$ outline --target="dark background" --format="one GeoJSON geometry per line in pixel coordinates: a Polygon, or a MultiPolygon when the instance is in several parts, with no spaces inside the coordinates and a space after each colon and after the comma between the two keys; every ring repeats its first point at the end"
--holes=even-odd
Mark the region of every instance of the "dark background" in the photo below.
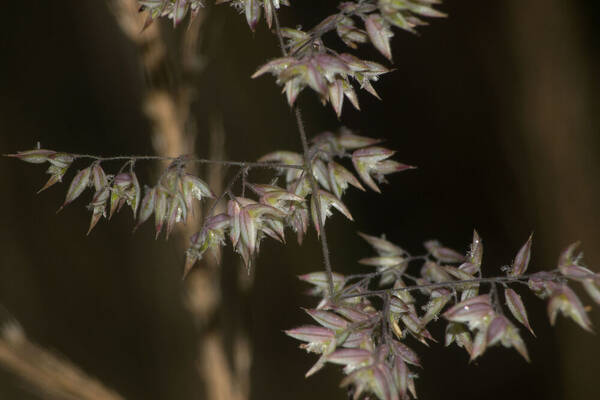
{"type": "MultiPolygon", "coordinates": [[[[392,45],[396,70],[375,85],[384,102],[361,94],[361,114],[345,106],[341,123],[366,135],[385,138],[400,160],[420,168],[391,178],[382,195],[351,192],[346,200],[357,222],[351,223],[337,215],[327,223],[334,270],[363,271],[355,261],[371,253],[354,231],[380,234],[418,254],[422,241],[433,238],[465,251],[476,227],[485,242],[484,274],[493,275],[514,256],[531,231],[535,230],[532,269],[553,268],[558,253],[570,242],[581,239],[589,266],[600,269],[600,214],[599,63],[598,11],[590,1],[533,0],[481,1],[449,1],[440,8],[451,16],[422,29],[418,37],[398,31],[392,45]]],[[[130,215],[125,211],[107,225],[104,221],[86,238],[89,215],[80,201],[55,215],[66,189],[63,184],[35,196],[46,178],[41,167],[0,158],[0,302],[24,328],[30,339],[61,354],[129,399],[204,399],[196,371],[196,331],[182,300],[182,254],[173,241],[153,240],[150,224],[132,237],[130,215]]],[[[10,153],[35,147],[37,141],[54,150],[108,155],[153,153],[149,124],[140,107],[147,86],[136,48],[121,32],[105,2],[62,1],[58,2],[12,2],[3,6],[0,75],[0,153],[10,153]]],[[[559,317],[557,330],[549,327],[543,303],[525,295],[537,341],[523,331],[533,362],[527,365],[514,350],[492,349],[471,365],[463,351],[438,345],[419,349],[425,367],[416,383],[420,398],[503,399],[598,399],[599,339],[583,331],[570,321],[559,317]]],[[[252,160],[273,149],[301,149],[292,115],[271,78],[248,79],[260,63],[279,54],[276,43],[261,22],[255,34],[250,34],[243,17],[223,6],[210,8],[199,50],[207,64],[194,82],[197,95],[192,111],[198,126],[196,153],[206,157],[208,122],[213,114],[223,114],[228,159],[252,160]]],[[[243,329],[252,342],[251,398],[258,399],[346,398],[337,385],[342,375],[332,366],[305,381],[303,375],[317,357],[305,353],[281,331],[309,321],[299,307],[312,305],[295,276],[321,268],[318,241],[311,234],[300,249],[292,238],[285,247],[265,241],[254,274],[252,290],[228,297],[219,320],[224,322],[232,309],[240,318],[235,324],[220,323],[227,329],[243,329]]],[[[282,12],[283,24],[309,27],[334,9],[337,2],[295,1],[293,7],[282,12]]],[[[321,107],[315,96],[307,92],[300,98],[309,135],[340,125],[331,109],[321,107]]],[[[38,399],[18,378],[0,369],[0,399],[38,399]]],[[[224,260],[235,282],[238,259],[228,256],[224,260]]],[[[365,48],[362,56],[384,63],[383,57],[365,48]]],[[[153,165],[140,163],[141,174],[151,174],[153,165]]],[[[176,45],[182,26],[167,39],[176,45]]],[[[597,307],[591,315],[597,325],[600,319],[597,307]]]]}

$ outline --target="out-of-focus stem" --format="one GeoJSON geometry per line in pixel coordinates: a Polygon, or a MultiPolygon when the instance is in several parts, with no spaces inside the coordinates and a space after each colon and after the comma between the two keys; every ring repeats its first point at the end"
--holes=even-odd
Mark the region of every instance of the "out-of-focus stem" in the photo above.
{"type": "MultiPolygon", "coordinates": [[[[238,348],[234,353],[236,358],[240,357],[248,362],[237,362],[230,366],[225,355],[225,345],[219,338],[218,332],[202,330],[204,326],[218,311],[221,301],[218,267],[213,263],[204,263],[203,267],[194,271],[186,281],[186,303],[194,315],[201,332],[199,339],[199,369],[201,377],[206,385],[207,398],[219,400],[235,399],[240,400],[247,398],[249,382],[249,345],[243,336],[239,335],[235,342],[238,348]]],[[[178,88],[160,87],[149,88],[144,104],[144,109],[153,126],[152,142],[159,157],[175,157],[192,152],[194,148],[195,134],[191,128],[187,133],[185,128],[195,126],[190,110],[194,91],[185,77],[198,72],[201,66],[201,61],[196,52],[200,29],[204,17],[202,10],[184,34],[182,48],[182,69],[176,72],[182,81],[178,88]]],[[[139,46],[144,66],[149,75],[161,70],[167,71],[166,49],[159,31],[159,24],[155,22],[143,33],[139,33],[146,17],[138,13],[138,2],[134,0],[114,0],[116,14],[125,33],[139,46]]],[[[220,162],[211,164],[209,175],[209,185],[215,190],[222,184],[221,166],[236,163],[220,162]]],[[[196,217],[187,223],[182,236],[182,248],[188,248],[187,238],[200,229],[200,213],[196,213],[196,217]]],[[[223,146],[214,141],[222,139],[212,137],[215,144],[214,155],[211,150],[211,158],[217,160],[223,159],[223,146]]],[[[212,134],[224,136],[224,130],[212,134]]],[[[165,167],[170,162],[165,160],[165,167]]]]}
{"type": "MultiPolygon", "coordinates": [[[[504,135],[509,160],[519,172],[517,177],[536,207],[529,212],[536,214],[540,231],[547,232],[548,246],[562,246],[574,237],[591,246],[585,255],[591,266],[600,263],[600,247],[596,245],[600,236],[600,227],[596,221],[600,221],[600,190],[597,125],[595,127],[597,109],[592,76],[597,74],[593,66],[596,59],[593,50],[582,38],[587,29],[583,3],[554,0],[535,0],[524,2],[512,0],[506,3],[509,11],[506,19],[511,37],[510,43],[515,57],[516,84],[509,87],[517,89],[506,95],[510,110],[516,114],[522,135],[523,146],[515,145],[514,137],[504,135]]],[[[559,330],[562,363],[567,366],[586,365],[596,361],[600,354],[599,347],[591,345],[595,339],[579,337],[572,329],[559,330]]],[[[562,371],[564,380],[563,384],[571,398],[599,398],[600,394],[596,373],[593,369],[565,367],[562,371]]]]}
{"type": "Polygon", "coordinates": [[[124,399],[119,394],[106,387],[102,383],[86,374],[71,362],[29,341],[20,327],[14,323],[9,323],[0,329],[0,364],[5,368],[29,383],[34,391],[40,393],[43,398],[49,398],[69,400],[120,400],[124,399]]]}

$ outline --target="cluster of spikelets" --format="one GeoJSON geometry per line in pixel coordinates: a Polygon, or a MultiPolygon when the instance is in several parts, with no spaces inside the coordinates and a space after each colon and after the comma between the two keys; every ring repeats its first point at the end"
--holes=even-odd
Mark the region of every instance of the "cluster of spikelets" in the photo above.
{"type": "MultiPolygon", "coordinates": [[[[325,45],[322,38],[326,33],[335,31],[340,39],[351,49],[356,49],[359,44],[370,43],[388,59],[392,60],[390,40],[393,36],[392,26],[414,33],[417,26],[426,24],[420,17],[446,17],[432,7],[440,2],[436,0],[384,0],[372,1],[358,0],[339,3],[339,12],[329,16],[310,30],[304,31],[300,28],[283,28],[279,31],[285,43],[286,56],[271,61],[259,68],[252,77],[257,77],[269,72],[275,76],[278,84],[283,86],[289,104],[293,105],[304,88],[309,87],[317,93],[324,104],[329,102],[340,118],[345,97],[358,110],[359,100],[351,83],[356,82],[362,89],[379,98],[371,83],[390,70],[382,65],[372,61],[363,60],[349,53],[339,54],[325,45]]],[[[170,18],[176,26],[190,10],[193,17],[202,4],[199,0],[140,0],[141,11],[148,11],[147,25],[161,16],[170,18]]],[[[217,0],[215,4],[228,3],[245,13],[248,24],[254,31],[264,9],[268,27],[271,27],[275,12],[283,5],[289,5],[289,1],[277,0],[217,0]]]]}
{"type": "Polygon", "coordinates": [[[273,23],[274,13],[283,5],[289,6],[290,4],[288,0],[216,0],[215,4],[229,3],[241,12],[245,14],[246,20],[251,30],[254,31],[261,17],[262,12],[264,9],[265,19],[268,26],[270,29],[273,23]]]}
{"type": "MultiPolygon", "coordinates": [[[[184,171],[185,159],[177,159],[166,169],[155,186],[145,188],[145,194],[142,198],[141,187],[134,169],[135,159],[129,159],[115,175],[106,174],[101,165],[104,160],[98,158],[87,167],[78,171],[70,183],[64,202],[59,209],[59,211],[82,195],[86,189],[91,188],[95,190],[88,208],[93,212],[88,235],[102,217],[110,218],[126,204],[131,208],[136,221],[135,230],[155,213],[156,238],[160,234],[166,223],[166,236],[169,236],[177,222],[187,221],[188,211],[193,212],[193,199],[200,200],[205,197],[212,198],[214,196],[206,183],[199,178],[184,171]]],[[[35,149],[8,155],[30,163],[41,164],[46,162],[50,164],[47,173],[51,175],[50,179],[38,193],[61,181],[72,163],[78,158],[88,157],[42,149],[35,149]]]]}
{"type": "MultiPolygon", "coordinates": [[[[445,17],[446,15],[434,9],[433,6],[442,2],[438,0],[358,0],[342,2],[338,5],[341,13],[332,15],[319,24],[316,28],[321,28],[335,19],[335,27],[343,41],[351,47],[355,48],[357,43],[366,43],[368,38],[379,51],[391,60],[389,41],[393,34],[390,29],[393,26],[414,33],[417,26],[427,25],[420,17],[445,17]],[[358,29],[352,19],[346,16],[356,16],[363,20],[366,31],[358,29]]],[[[148,11],[147,26],[160,17],[164,17],[173,21],[174,26],[178,25],[189,12],[193,18],[197,15],[199,8],[204,7],[203,0],[138,0],[140,11],[148,11]]],[[[215,4],[228,3],[241,12],[245,14],[250,29],[254,31],[264,11],[266,22],[271,29],[275,11],[282,5],[290,6],[289,0],[215,0],[215,4]]]]}
{"type": "MultiPolygon", "coordinates": [[[[167,18],[173,21],[173,25],[176,26],[182,21],[189,12],[192,20],[196,16],[200,8],[204,6],[202,0],[137,0],[141,7],[139,11],[148,11],[148,16],[146,22],[145,27],[149,26],[152,22],[161,17],[167,18]]],[[[216,0],[214,4],[230,3],[232,6],[245,14],[249,27],[254,31],[259,21],[263,10],[268,27],[271,28],[273,20],[274,12],[279,9],[281,5],[289,5],[289,0],[216,0]]]]}
{"type": "MultiPolygon", "coordinates": [[[[293,105],[301,91],[308,86],[318,94],[323,103],[330,102],[338,117],[341,116],[344,98],[348,99],[355,108],[359,110],[359,101],[350,78],[359,83],[361,88],[378,98],[380,98],[372,85],[371,81],[377,81],[380,75],[389,72],[387,68],[380,64],[371,61],[363,60],[348,53],[338,54],[328,54],[324,52],[313,52],[300,58],[292,57],[286,57],[278,58],[269,62],[258,69],[253,76],[253,79],[268,72],[273,74],[277,79],[277,84],[282,85],[289,104],[293,105]]],[[[283,29],[282,33],[290,43],[302,42],[308,35],[296,29],[283,29]]]]}
{"type": "Polygon", "coordinates": [[[342,196],[347,188],[351,185],[361,190],[365,190],[356,176],[336,160],[351,158],[356,172],[364,184],[379,193],[379,188],[375,181],[384,182],[387,174],[402,171],[413,167],[389,159],[395,152],[386,148],[375,146],[379,140],[356,135],[343,128],[338,134],[327,132],[314,138],[309,150],[312,172],[319,188],[318,196],[313,196],[309,177],[302,168],[283,168],[287,166],[297,166],[303,164],[303,155],[288,151],[277,151],[263,156],[258,162],[275,163],[282,166],[280,173],[285,185],[269,184],[248,184],[249,189],[256,195],[257,199],[234,196],[229,200],[226,212],[207,219],[201,231],[192,237],[192,244],[187,252],[186,271],[208,250],[215,251],[224,244],[227,231],[233,247],[242,257],[246,265],[250,265],[251,261],[258,251],[262,238],[270,237],[283,243],[285,240],[284,229],[289,226],[297,235],[298,240],[301,244],[311,218],[316,230],[320,234],[317,206],[324,220],[331,215],[331,207],[335,208],[352,221],[352,215],[342,200],[342,196]]]}
{"type": "Polygon", "coordinates": [[[173,21],[174,26],[178,25],[185,17],[189,12],[191,15],[191,19],[195,18],[199,11],[204,5],[202,0],[138,0],[140,7],[140,11],[147,11],[148,15],[144,26],[144,30],[156,20],[161,17],[167,18],[173,21]]]}
{"type": "MultiPolygon", "coordinates": [[[[428,25],[420,18],[425,17],[441,18],[447,15],[434,9],[433,6],[442,2],[439,0],[379,0],[365,11],[358,15],[364,22],[365,29],[369,39],[379,52],[391,61],[392,57],[390,44],[390,40],[393,36],[392,27],[398,28],[413,33],[418,26],[428,25]]],[[[356,7],[361,7],[361,2],[359,1],[356,7]]],[[[348,11],[353,12],[352,8],[348,11]]]]}
{"type": "MultiPolygon", "coordinates": [[[[250,266],[263,238],[270,237],[283,243],[285,239],[284,229],[288,227],[295,231],[300,244],[311,221],[320,234],[317,206],[323,218],[330,216],[332,206],[352,221],[352,215],[342,200],[342,195],[350,185],[364,191],[364,187],[356,176],[340,163],[342,159],[350,158],[357,174],[365,185],[375,191],[380,192],[378,183],[386,182],[386,175],[412,168],[408,165],[389,159],[395,152],[377,145],[379,140],[353,134],[346,128],[337,133],[326,132],[314,138],[309,149],[313,176],[319,187],[317,196],[312,195],[310,180],[303,167],[303,155],[288,151],[278,151],[265,155],[254,165],[271,166],[282,176],[284,186],[277,186],[277,178],[271,184],[254,184],[243,181],[243,194],[247,188],[257,197],[238,196],[229,191],[223,194],[229,197],[226,213],[207,216],[200,231],[191,237],[191,245],[186,254],[186,272],[210,249],[216,254],[228,235],[234,250],[241,256],[246,266],[250,266]]],[[[93,157],[92,163],[76,173],[69,186],[62,208],[76,200],[90,187],[94,192],[88,208],[93,212],[88,235],[102,217],[110,218],[126,204],[132,209],[137,228],[154,214],[156,237],[165,229],[167,239],[177,223],[185,222],[194,209],[194,201],[215,196],[202,179],[186,172],[185,165],[195,160],[188,157],[177,158],[164,170],[155,186],[145,188],[144,195],[135,172],[136,157],[129,158],[116,174],[106,174],[101,164],[123,157],[109,158],[93,157]]],[[[50,179],[42,190],[62,180],[74,160],[90,158],[90,156],[62,153],[44,149],[35,149],[10,155],[32,164],[49,163],[50,179]]]]}
{"type": "Polygon", "coordinates": [[[379,98],[371,82],[377,81],[379,76],[390,71],[379,63],[360,59],[349,53],[339,54],[326,46],[320,38],[326,33],[335,30],[339,38],[352,49],[356,49],[358,44],[369,42],[391,61],[390,39],[393,35],[391,25],[413,32],[416,26],[425,24],[416,16],[441,17],[446,16],[430,7],[436,1],[399,1],[381,0],[377,2],[360,1],[340,3],[340,12],[329,16],[308,32],[300,29],[284,28],[280,31],[285,41],[287,56],[273,60],[259,68],[253,77],[269,72],[276,76],[278,84],[283,86],[289,104],[293,105],[299,93],[308,86],[318,94],[322,102],[331,104],[338,117],[341,115],[344,98],[348,99],[355,108],[359,109],[358,99],[351,83],[350,78],[371,94],[379,98]],[[365,29],[357,27],[355,20],[361,21],[365,29]]]}
{"type": "Polygon", "coordinates": [[[299,277],[313,286],[311,293],[322,298],[317,308],[305,310],[320,325],[308,325],[286,331],[288,335],[303,342],[302,348],[321,355],[316,364],[306,373],[308,377],[328,363],[343,365],[346,376],[341,386],[353,385],[355,400],[368,391],[383,400],[392,400],[416,397],[413,367],[421,367],[417,353],[406,344],[408,335],[425,345],[435,340],[427,329],[428,325],[442,316],[447,322],[445,337],[446,347],[454,343],[466,350],[472,360],[482,355],[487,348],[498,344],[513,348],[529,361],[527,349],[516,325],[505,315],[504,305],[512,317],[532,333],[525,306],[519,294],[508,286],[517,283],[528,287],[537,296],[548,301],[548,314],[552,326],[559,312],[571,318],[584,329],[591,331],[591,324],[582,302],[568,285],[568,281],[578,281],[596,303],[600,304],[600,274],[594,273],[582,265],[582,255],[576,253],[577,244],[570,245],[560,256],[556,270],[526,275],[531,249],[531,237],[518,252],[510,268],[505,268],[506,275],[494,278],[481,279],[482,243],[476,231],[470,251],[465,256],[434,241],[425,242],[426,254],[414,257],[384,238],[360,234],[376,250],[377,256],[359,260],[362,264],[375,267],[377,272],[346,277],[334,273],[334,294],[329,296],[327,276],[321,271],[299,277]],[[421,264],[419,277],[408,274],[409,265],[416,262],[421,264]],[[377,279],[387,289],[369,290],[370,283],[377,279]],[[503,306],[498,290],[499,286],[504,289],[504,302],[503,306]],[[481,285],[490,285],[490,290],[480,294],[481,285]],[[380,298],[379,302],[371,302],[372,298],[380,298]],[[413,281],[409,286],[405,280],[413,281]]]}

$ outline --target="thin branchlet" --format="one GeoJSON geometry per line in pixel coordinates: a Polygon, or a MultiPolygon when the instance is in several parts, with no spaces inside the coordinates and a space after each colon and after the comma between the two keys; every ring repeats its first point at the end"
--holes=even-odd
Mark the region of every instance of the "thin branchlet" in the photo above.
{"type": "MultiPolygon", "coordinates": [[[[527,280],[536,274],[529,274],[518,276],[503,276],[484,278],[480,278],[460,280],[412,285],[400,288],[393,288],[367,291],[360,293],[341,294],[338,299],[345,299],[361,297],[367,297],[380,296],[394,293],[419,291],[425,289],[452,288],[469,284],[488,284],[492,285],[503,284],[527,284],[527,280]]],[[[556,271],[549,271],[552,277],[551,281],[565,279],[556,271]]],[[[369,278],[373,278],[380,277],[382,273],[374,273],[373,275],[367,274],[369,278]]],[[[402,276],[414,280],[418,278],[404,274],[402,276]]]]}
{"type": "MultiPolygon", "coordinates": [[[[350,11],[342,10],[333,18],[325,24],[320,24],[314,28],[309,31],[310,39],[301,46],[296,49],[292,55],[298,54],[303,50],[312,46],[326,34],[330,32],[335,30],[337,26],[344,18],[348,17],[352,17],[357,15],[359,9],[357,8],[350,11]]],[[[362,4],[373,4],[376,2],[369,0],[362,0],[357,3],[362,4]]]]}
{"type": "MultiPolygon", "coordinates": [[[[281,52],[284,57],[288,55],[288,54],[284,41],[283,36],[281,33],[281,28],[279,19],[278,12],[276,11],[273,16],[275,24],[275,28],[276,36],[278,40],[281,52]]],[[[266,1],[270,1],[273,5],[272,0],[268,0],[266,1]]]]}
{"type": "Polygon", "coordinates": [[[330,259],[330,252],[327,239],[326,231],[324,227],[322,211],[320,205],[320,198],[318,185],[314,176],[310,170],[311,166],[307,137],[305,131],[300,108],[295,105],[295,112],[296,120],[302,143],[305,164],[305,168],[312,190],[312,196],[314,196],[317,219],[319,225],[320,239],[323,260],[327,273],[329,295],[333,295],[334,291],[333,272],[330,259]]]}
{"type": "Polygon", "coordinates": [[[144,155],[140,156],[106,156],[108,157],[85,154],[69,154],[75,159],[92,159],[98,161],[136,160],[148,160],[171,161],[178,161],[182,163],[214,164],[228,166],[237,166],[250,169],[254,168],[277,169],[304,169],[303,165],[284,164],[280,163],[264,162],[239,161],[221,160],[216,160],[197,158],[186,156],[173,157],[157,156],[144,155]]]}
{"type": "MultiPolygon", "coordinates": [[[[319,225],[320,239],[323,261],[327,272],[328,290],[329,295],[333,295],[334,289],[333,273],[330,258],[330,252],[327,240],[326,232],[324,228],[323,219],[320,203],[318,184],[312,172],[311,157],[306,133],[302,117],[301,109],[296,105],[294,110],[295,118],[303,149],[304,169],[309,181],[314,199],[317,217],[317,222],[319,225]]],[[[287,51],[284,44],[283,37],[277,11],[275,10],[273,14],[275,25],[275,30],[281,49],[283,56],[287,56],[287,51]]]]}
{"type": "Polygon", "coordinates": [[[234,176],[230,179],[225,188],[217,198],[213,202],[211,206],[206,213],[206,217],[212,216],[216,208],[220,202],[224,199],[227,194],[231,193],[232,188],[240,177],[246,173],[248,167],[243,167],[238,170],[234,176]]]}

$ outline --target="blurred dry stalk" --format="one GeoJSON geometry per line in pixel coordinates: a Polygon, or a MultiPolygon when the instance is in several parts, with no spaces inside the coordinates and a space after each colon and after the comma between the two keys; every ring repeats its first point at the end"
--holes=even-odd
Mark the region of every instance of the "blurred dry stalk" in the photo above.
{"type": "MultiPolygon", "coordinates": [[[[232,366],[227,361],[224,341],[220,339],[218,330],[203,332],[203,328],[215,315],[221,302],[219,267],[214,261],[209,259],[187,277],[185,300],[199,327],[199,372],[206,385],[208,398],[219,400],[235,399],[240,400],[248,398],[251,351],[247,339],[241,334],[237,334],[234,340],[234,361],[232,366]]],[[[183,79],[183,83],[178,88],[164,87],[151,87],[147,92],[143,107],[145,113],[152,123],[153,129],[152,142],[157,154],[164,157],[174,157],[193,152],[196,137],[195,124],[190,113],[194,90],[190,82],[183,79]]],[[[112,8],[124,33],[138,46],[142,63],[151,81],[154,75],[170,70],[167,60],[167,49],[160,32],[160,24],[154,22],[142,32],[146,15],[138,12],[139,5],[136,0],[113,0],[112,8]]],[[[205,13],[202,9],[182,37],[182,68],[176,73],[180,76],[197,74],[203,65],[197,53],[198,43],[205,13]]],[[[216,160],[225,159],[225,133],[222,120],[215,118],[210,129],[210,158],[216,160]]],[[[208,184],[218,193],[223,189],[223,173],[221,166],[212,164],[208,171],[208,184]]],[[[187,239],[200,228],[200,212],[181,230],[182,249],[188,248],[187,239]]],[[[183,271],[185,276],[190,271],[183,271]]],[[[199,171],[189,171],[195,174],[199,171]]]]}
{"type": "MultiPolygon", "coordinates": [[[[583,24],[574,4],[558,0],[538,0],[528,2],[510,1],[511,16],[508,20],[519,78],[520,97],[511,99],[522,127],[524,150],[516,149],[514,143],[507,143],[507,149],[518,169],[523,187],[532,186],[531,194],[539,199],[532,202],[540,207],[531,213],[537,213],[541,231],[553,233],[549,238],[554,246],[561,246],[573,237],[579,237],[587,248],[586,256],[590,265],[596,265],[600,259],[600,248],[594,245],[600,235],[600,210],[597,205],[600,200],[600,186],[598,176],[600,161],[593,150],[597,138],[588,121],[594,113],[591,98],[592,78],[586,64],[588,57],[581,38],[583,24]],[[548,188],[555,188],[551,194],[543,193],[548,188]]],[[[560,333],[562,357],[568,359],[564,365],[589,365],[599,357],[597,346],[584,346],[571,329],[563,329],[560,333]]],[[[589,388],[597,388],[597,375],[593,369],[584,368],[580,369],[567,368],[562,371],[571,398],[590,398],[589,388]]]]}
{"type": "Polygon", "coordinates": [[[29,341],[20,326],[13,322],[9,322],[0,329],[0,362],[7,369],[31,384],[31,386],[45,398],[65,400],[113,400],[124,399],[120,395],[102,385],[99,381],[87,375],[72,363],[29,341]]]}
{"type": "MultiPolygon", "coordinates": [[[[215,259],[211,257],[206,257],[203,261],[201,268],[197,268],[190,273],[186,278],[187,284],[187,289],[186,302],[189,309],[193,312],[197,323],[201,326],[207,324],[218,305],[219,294],[219,267],[215,259]]],[[[215,117],[211,124],[210,135],[210,144],[209,157],[212,159],[225,159],[225,134],[222,119],[215,117]]],[[[222,166],[215,164],[211,164],[208,168],[207,180],[209,187],[214,188],[217,194],[224,190],[224,177],[222,166]]],[[[215,209],[215,215],[223,211],[223,204],[218,204],[215,209]]],[[[190,271],[185,271],[186,274],[190,271]]]]}
{"type": "MultiPolygon", "coordinates": [[[[229,399],[242,400],[249,397],[251,356],[250,345],[246,337],[241,332],[237,332],[234,338],[233,365],[229,365],[225,352],[225,345],[219,334],[218,329],[211,329],[205,332],[203,339],[199,344],[199,356],[198,365],[199,373],[211,384],[207,386],[207,398],[223,400],[229,399]]],[[[200,329],[205,326],[210,325],[210,320],[215,317],[215,313],[219,305],[222,294],[219,290],[220,270],[217,260],[212,257],[207,257],[203,260],[202,267],[192,270],[187,279],[186,304],[193,314],[200,329]]],[[[225,150],[225,133],[222,118],[215,116],[211,122],[209,159],[226,159],[225,150]]],[[[219,193],[224,190],[224,171],[221,165],[211,164],[208,169],[207,179],[209,186],[219,193]]],[[[225,209],[222,204],[218,204],[214,211],[216,215],[225,209]]]]}
{"type": "MultiPolygon", "coordinates": [[[[169,81],[157,85],[154,81],[159,79],[161,72],[170,70],[167,60],[167,48],[161,36],[160,25],[156,23],[152,24],[142,31],[146,15],[138,12],[139,5],[136,0],[113,0],[112,9],[123,31],[131,41],[138,46],[141,60],[147,75],[153,84],[149,89],[144,100],[143,108],[153,127],[153,134],[152,141],[158,155],[169,157],[178,156],[187,152],[193,147],[193,135],[185,133],[185,125],[188,118],[191,99],[189,89],[183,88],[169,88],[169,81]]],[[[184,40],[187,44],[185,53],[188,60],[190,56],[190,48],[194,47],[198,37],[198,33],[202,20],[201,14],[187,31],[184,40]]]]}
{"type": "Polygon", "coordinates": [[[223,342],[219,336],[213,332],[206,335],[199,363],[199,370],[206,380],[213,383],[208,386],[206,395],[208,399],[239,400],[247,399],[249,394],[249,387],[250,347],[246,339],[242,336],[238,336],[234,352],[236,359],[233,372],[227,366],[227,362],[225,354],[222,350],[224,346],[223,342]]]}

